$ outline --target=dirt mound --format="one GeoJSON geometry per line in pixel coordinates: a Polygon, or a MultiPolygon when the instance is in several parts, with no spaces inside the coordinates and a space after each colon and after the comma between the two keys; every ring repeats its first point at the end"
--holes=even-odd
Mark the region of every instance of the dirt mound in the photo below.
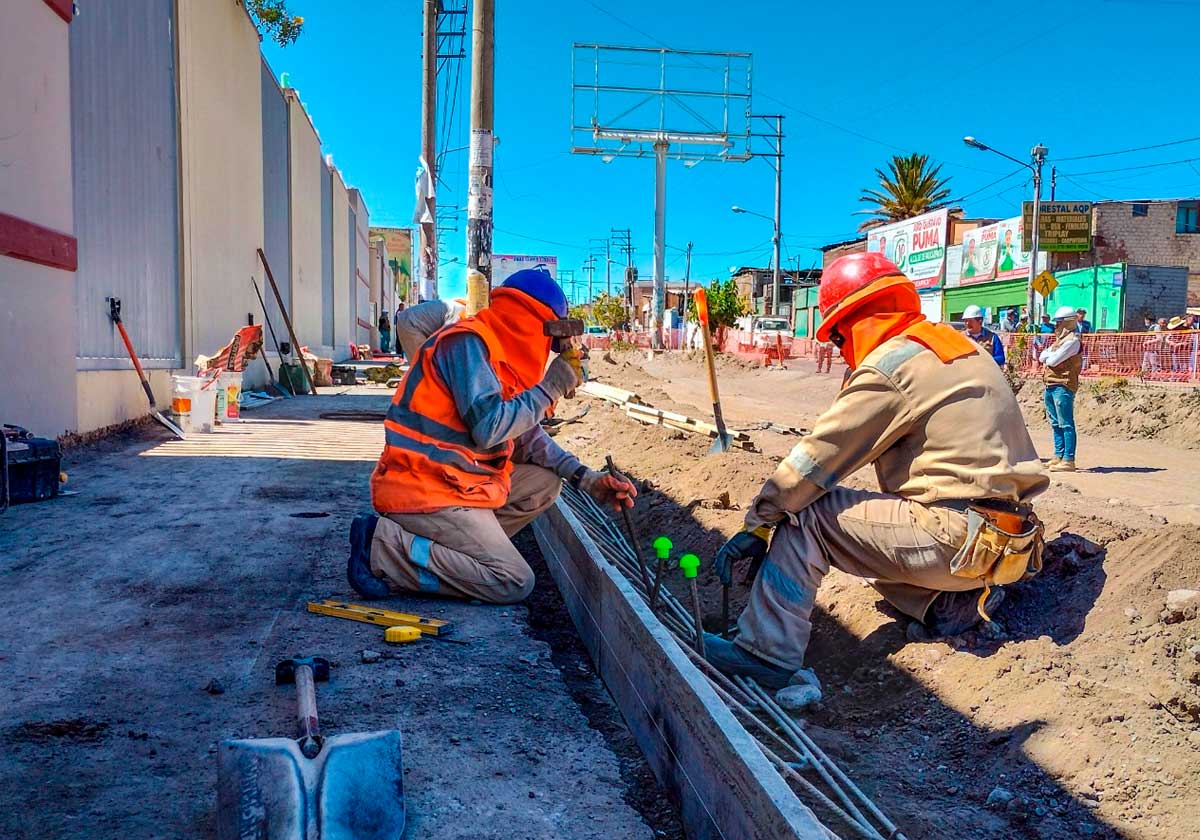
{"type": "MultiPolygon", "coordinates": [[[[1007,588],[996,629],[923,645],[905,641],[906,619],[893,611],[865,581],[833,571],[820,591],[808,661],[824,681],[825,699],[807,720],[812,734],[913,837],[1188,838],[1195,836],[1194,802],[1200,794],[1200,618],[1163,617],[1168,593],[1200,581],[1200,550],[1191,527],[1170,524],[1142,510],[1121,508],[1059,482],[1039,501],[1048,539],[1045,568],[1037,578],[1007,588]]],[[[702,558],[701,589],[710,629],[719,625],[720,590],[710,564],[722,541],[740,528],[745,506],[776,465],[777,456],[739,451],[709,457],[707,439],[637,423],[609,404],[596,404],[583,423],[565,428],[559,440],[594,465],[610,452],[619,466],[646,484],[633,513],[644,551],[660,533],[702,558]]],[[[1142,400],[1178,427],[1194,422],[1196,396],[1118,388],[1112,393],[1085,392],[1076,406],[1080,420],[1100,427],[1106,411],[1142,400]]],[[[655,378],[633,366],[609,366],[616,380],[658,405],[699,415],[699,409],[662,402],[669,378],[704,377],[703,369],[687,361],[654,360],[655,378]]],[[[1040,403],[1040,391],[1020,395],[1028,412],[1040,403]]],[[[748,593],[739,585],[733,596],[735,617],[748,593]]],[[[1178,432],[1164,426],[1151,434],[1167,441],[1178,432]]],[[[871,474],[863,471],[849,481],[871,487],[871,474]]]]}
{"type": "MultiPolygon", "coordinates": [[[[1075,404],[1075,420],[1080,433],[1099,433],[1118,439],[1148,439],[1157,440],[1188,449],[1200,449],[1200,389],[1162,388],[1139,386],[1124,379],[1104,379],[1082,383],[1075,404]]],[[[1046,427],[1043,401],[1044,390],[1039,383],[1029,382],[1019,393],[1018,398],[1029,426],[1046,427]]]]}

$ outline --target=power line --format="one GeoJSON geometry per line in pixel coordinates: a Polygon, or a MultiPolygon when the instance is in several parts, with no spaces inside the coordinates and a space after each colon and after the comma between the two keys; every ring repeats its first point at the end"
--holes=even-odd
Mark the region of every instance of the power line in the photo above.
{"type": "Polygon", "coordinates": [[[1056,161],[1065,161],[1091,159],[1125,154],[1162,148],[1194,142],[1200,141],[1200,137],[1192,137],[1173,141],[1121,150],[1084,155],[1056,158],[1056,161]]]}
{"type": "MultiPolygon", "coordinates": [[[[1200,160],[1200,156],[1190,158],[1136,166],[1123,167],[1112,169],[1066,173],[1075,176],[1083,176],[1099,174],[1116,173],[1149,169],[1189,163],[1200,160]]],[[[1060,172],[1061,175],[1065,174],[1060,172]]]]}
{"type": "Polygon", "coordinates": [[[1026,171],[1025,167],[1024,166],[973,191],[954,198],[948,199],[947,204],[953,204],[962,201],[1013,177],[1026,171]]]}
{"type": "Polygon", "coordinates": [[[495,231],[506,235],[541,243],[563,247],[573,250],[586,252],[588,249],[575,244],[549,240],[531,236],[517,232],[496,227],[495,231]]]}

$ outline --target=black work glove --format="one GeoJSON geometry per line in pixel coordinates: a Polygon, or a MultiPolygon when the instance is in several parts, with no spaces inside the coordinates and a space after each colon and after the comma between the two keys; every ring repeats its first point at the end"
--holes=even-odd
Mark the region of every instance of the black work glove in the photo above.
{"type": "Polygon", "coordinates": [[[746,559],[756,563],[761,562],[767,551],[769,530],[765,525],[752,530],[745,530],[731,537],[718,551],[715,558],[714,567],[722,584],[726,586],[731,585],[733,565],[736,561],[746,559]]]}

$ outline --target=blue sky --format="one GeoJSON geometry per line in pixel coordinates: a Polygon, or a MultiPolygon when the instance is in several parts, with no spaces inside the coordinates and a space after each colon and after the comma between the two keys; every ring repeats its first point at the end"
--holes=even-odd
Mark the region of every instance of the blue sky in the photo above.
{"type": "MultiPolygon", "coordinates": [[[[920,151],[939,161],[970,216],[1014,216],[1032,188],[1024,174],[986,186],[1018,168],[1006,160],[962,145],[966,133],[1022,159],[1036,141],[1046,144],[1059,168],[1058,199],[1200,196],[1200,141],[1139,152],[1071,161],[1064,159],[1200,137],[1195,36],[1200,29],[1200,0],[1088,0],[994,4],[861,2],[847,3],[762,2],[746,7],[706,0],[498,1],[496,57],[495,252],[557,254],[560,268],[580,272],[591,238],[607,237],[611,228],[631,228],[641,277],[652,276],[653,160],[618,159],[606,165],[595,157],[570,154],[571,44],[581,42],[753,53],[753,111],[785,114],[783,224],[786,264],[813,265],[818,245],[855,235],[859,195],[892,153],[920,151]]],[[[362,190],[374,224],[410,224],[414,200],[412,184],[420,142],[421,3],[291,0],[292,12],[306,17],[305,34],[291,47],[263,44],[273,70],[288,73],[347,182],[362,190]]],[[[683,279],[683,245],[694,242],[693,278],[725,277],[733,265],[769,263],[771,222],[729,211],[733,203],[770,215],[773,201],[773,171],[765,159],[739,163],[667,164],[667,277],[683,279]]],[[[446,158],[438,202],[466,207],[465,152],[446,158]]],[[[446,133],[446,149],[466,145],[469,60],[464,60],[454,124],[446,133]]],[[[445,234],[444,260],[464,253],[465,215],[445,234]]],[[[462,261],[442,266],[442,295],[462,293],[462,261]]]]}

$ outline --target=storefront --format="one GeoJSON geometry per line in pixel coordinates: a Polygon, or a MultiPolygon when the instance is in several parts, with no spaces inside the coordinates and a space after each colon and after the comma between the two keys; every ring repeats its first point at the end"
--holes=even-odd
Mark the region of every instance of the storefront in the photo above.
{"type": "Polygon", "coordinates": [[[1022,280],[994,282],[967,286],[946,290],[943,302],[943,308],[947,320],[961,320],[962,311],[969,305],[977,305],[985,310],[985,323],[998,324],[1002,310],[1015,307],[1019,309],[1027,304],[1028,288],[1027,280],[1022,280]]]}

